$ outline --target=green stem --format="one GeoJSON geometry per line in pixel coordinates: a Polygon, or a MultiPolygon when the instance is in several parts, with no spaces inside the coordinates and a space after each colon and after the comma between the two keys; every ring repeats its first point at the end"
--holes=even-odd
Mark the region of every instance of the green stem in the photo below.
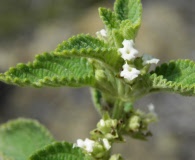
{"type": "Polygon", "coordinates": [[[111,118],[115,119],[119,119],[123,117],[124,111],[124,102],[123,102],[119,99],[118,98],[115,102],[111,117],[111,118]]]}

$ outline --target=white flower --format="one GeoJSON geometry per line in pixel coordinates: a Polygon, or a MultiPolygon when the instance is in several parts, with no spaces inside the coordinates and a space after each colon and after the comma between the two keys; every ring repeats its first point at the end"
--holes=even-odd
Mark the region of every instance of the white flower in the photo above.
{"type": "Polygon", "coordinates": [[[96,33],[97,36],[106,37],[107,37],[107,33],[105,29],[103,29],[97,32],[96,33]]]}
{"type": "Polygon", "coordinates": [[[144,54],[142,58],[143,62],[143,65],[150,64],[157,64],[159,61],[159,59],[154,58],[150,55],[144,54]]]}
{"type": "Polygon", "coordinates": [[[76,146],[84,149],[88,152],[93,152],[93,148],[95,143],[95,141],[91,140],[87,138],[86,138],[84,142],[82,139],[78,139],[76,145],[73,145],[74,148],[76,146]]]}
{"type": "Polygon", "coordinates": [[[135,68],[131,68],[127,63],[123,65],[123,70],[120,74],[120,76],[125,78],[130,81],[131,81],[137,77],[138,77],[138,76],[140,73],[140,71],[135,68]]]}
{"type": "Polygon", "coordinates": [[[111,145],[110,145],[108,140],[105,138],[103,138],[103,141],[102,139],[104,147],[108,150],[111,148],[111,145]]]}
{"type": "Polygon", "coordinates": [[[85,144],[83,140],[82,139],[78,139],[76,145],[74,145],[74,147],[77,146],[77,147],[84,148],[85,144]]]}
{"type": "Polygon", "coordinates": [[[118,50],[121,54],[121,57],[125,60],[130,60],[135,59],[138,53],[138,52],[134,47],[133,48],[134,44],[133,40],[126,40],[126,39],[121,43],[123,44],[123,48],[119,48],[118,50]]]}

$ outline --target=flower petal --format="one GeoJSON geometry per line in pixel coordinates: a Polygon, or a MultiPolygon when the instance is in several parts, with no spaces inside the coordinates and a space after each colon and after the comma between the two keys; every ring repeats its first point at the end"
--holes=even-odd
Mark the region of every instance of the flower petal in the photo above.
{"type": "Polygon", "coordinates": [[[144,54],[142,58],[143,62],[143,65],[150,64],[157,64],[159,61],[159,59],[154,58],[150,55],[144,54]]]}
{"type": "Polygon", "coordinates": [[[135,68],[127,68],[127,66],[124,66],[127,65],[129,64],[126,64],[122,66],[124,67],[123,68],[123,71],[121,71],[120,76],[123,77],[128,80],[131,81],[136,78],[137,78],[140,73],[140,71],[135,68]]]}

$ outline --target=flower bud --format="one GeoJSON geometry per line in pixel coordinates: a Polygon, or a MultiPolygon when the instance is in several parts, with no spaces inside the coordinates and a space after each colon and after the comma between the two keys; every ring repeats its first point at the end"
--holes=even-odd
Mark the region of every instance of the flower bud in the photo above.
{"type": "Polygon", "coordinates": [[[139,130],[140,126],[141,118],[139,116],[135,115],[133,115],[129,120],[129,125],[128,126],[130,130],[135,131],[135,132],[139,130]]]}

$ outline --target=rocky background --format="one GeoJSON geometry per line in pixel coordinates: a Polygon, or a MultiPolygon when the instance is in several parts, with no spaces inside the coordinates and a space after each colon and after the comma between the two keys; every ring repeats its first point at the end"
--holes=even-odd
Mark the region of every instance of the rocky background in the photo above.
{"type": "MultiPolygon", "coordinates": [[[[15,65],[19,62],[25,62],[32,61],[36,54],[55,49],[57,44],[73,35],[83,32],[93,34],[104,27],[98,16],[97,8],[100,6],[112,7],[114,0],[82,0],[82,2],[77,0],[30,0],[26,1],[20,0],[15,1],[7,0],[2,0],[0,7],[0,69],[2,72],[15,65]]],[[[28,88],[21,88],[0,83],[0,122],[2,123],[14,118],[21,117],[33,118],[37,119],[47,127],[58,140],[63,140],[75,142],[77,138],[84,138],[89,136],[89,131],[93,129],[100,118],[93,107],[90,96],[90,92],[88,88],[77,89],[67,88],[44,88],[40,89],[28,88]]],[[[126,144],[117,144],[113,152],[122,153],[126,159],[139,160],[195,160],[195,98],[191,97],[183,97],[179,95],[167,93],[159,93],[146,96],[136,103],[136,107],[147,111],[147,105],[153,103],[156,107],[156,111],[159,117],[159,122],[155,123],[151,128],[154,136],[147,141],[139,141],[128,138],[126,144]]],[[[141,53],[148,53],[153,55],[157,58],[161,59],[161,63],[168,61],[169,59],[188,58],[195,60],[195,0],[143,0],[143,8],[144,8],[142,25],[136,41],[136,46],[141,53]]]]}

